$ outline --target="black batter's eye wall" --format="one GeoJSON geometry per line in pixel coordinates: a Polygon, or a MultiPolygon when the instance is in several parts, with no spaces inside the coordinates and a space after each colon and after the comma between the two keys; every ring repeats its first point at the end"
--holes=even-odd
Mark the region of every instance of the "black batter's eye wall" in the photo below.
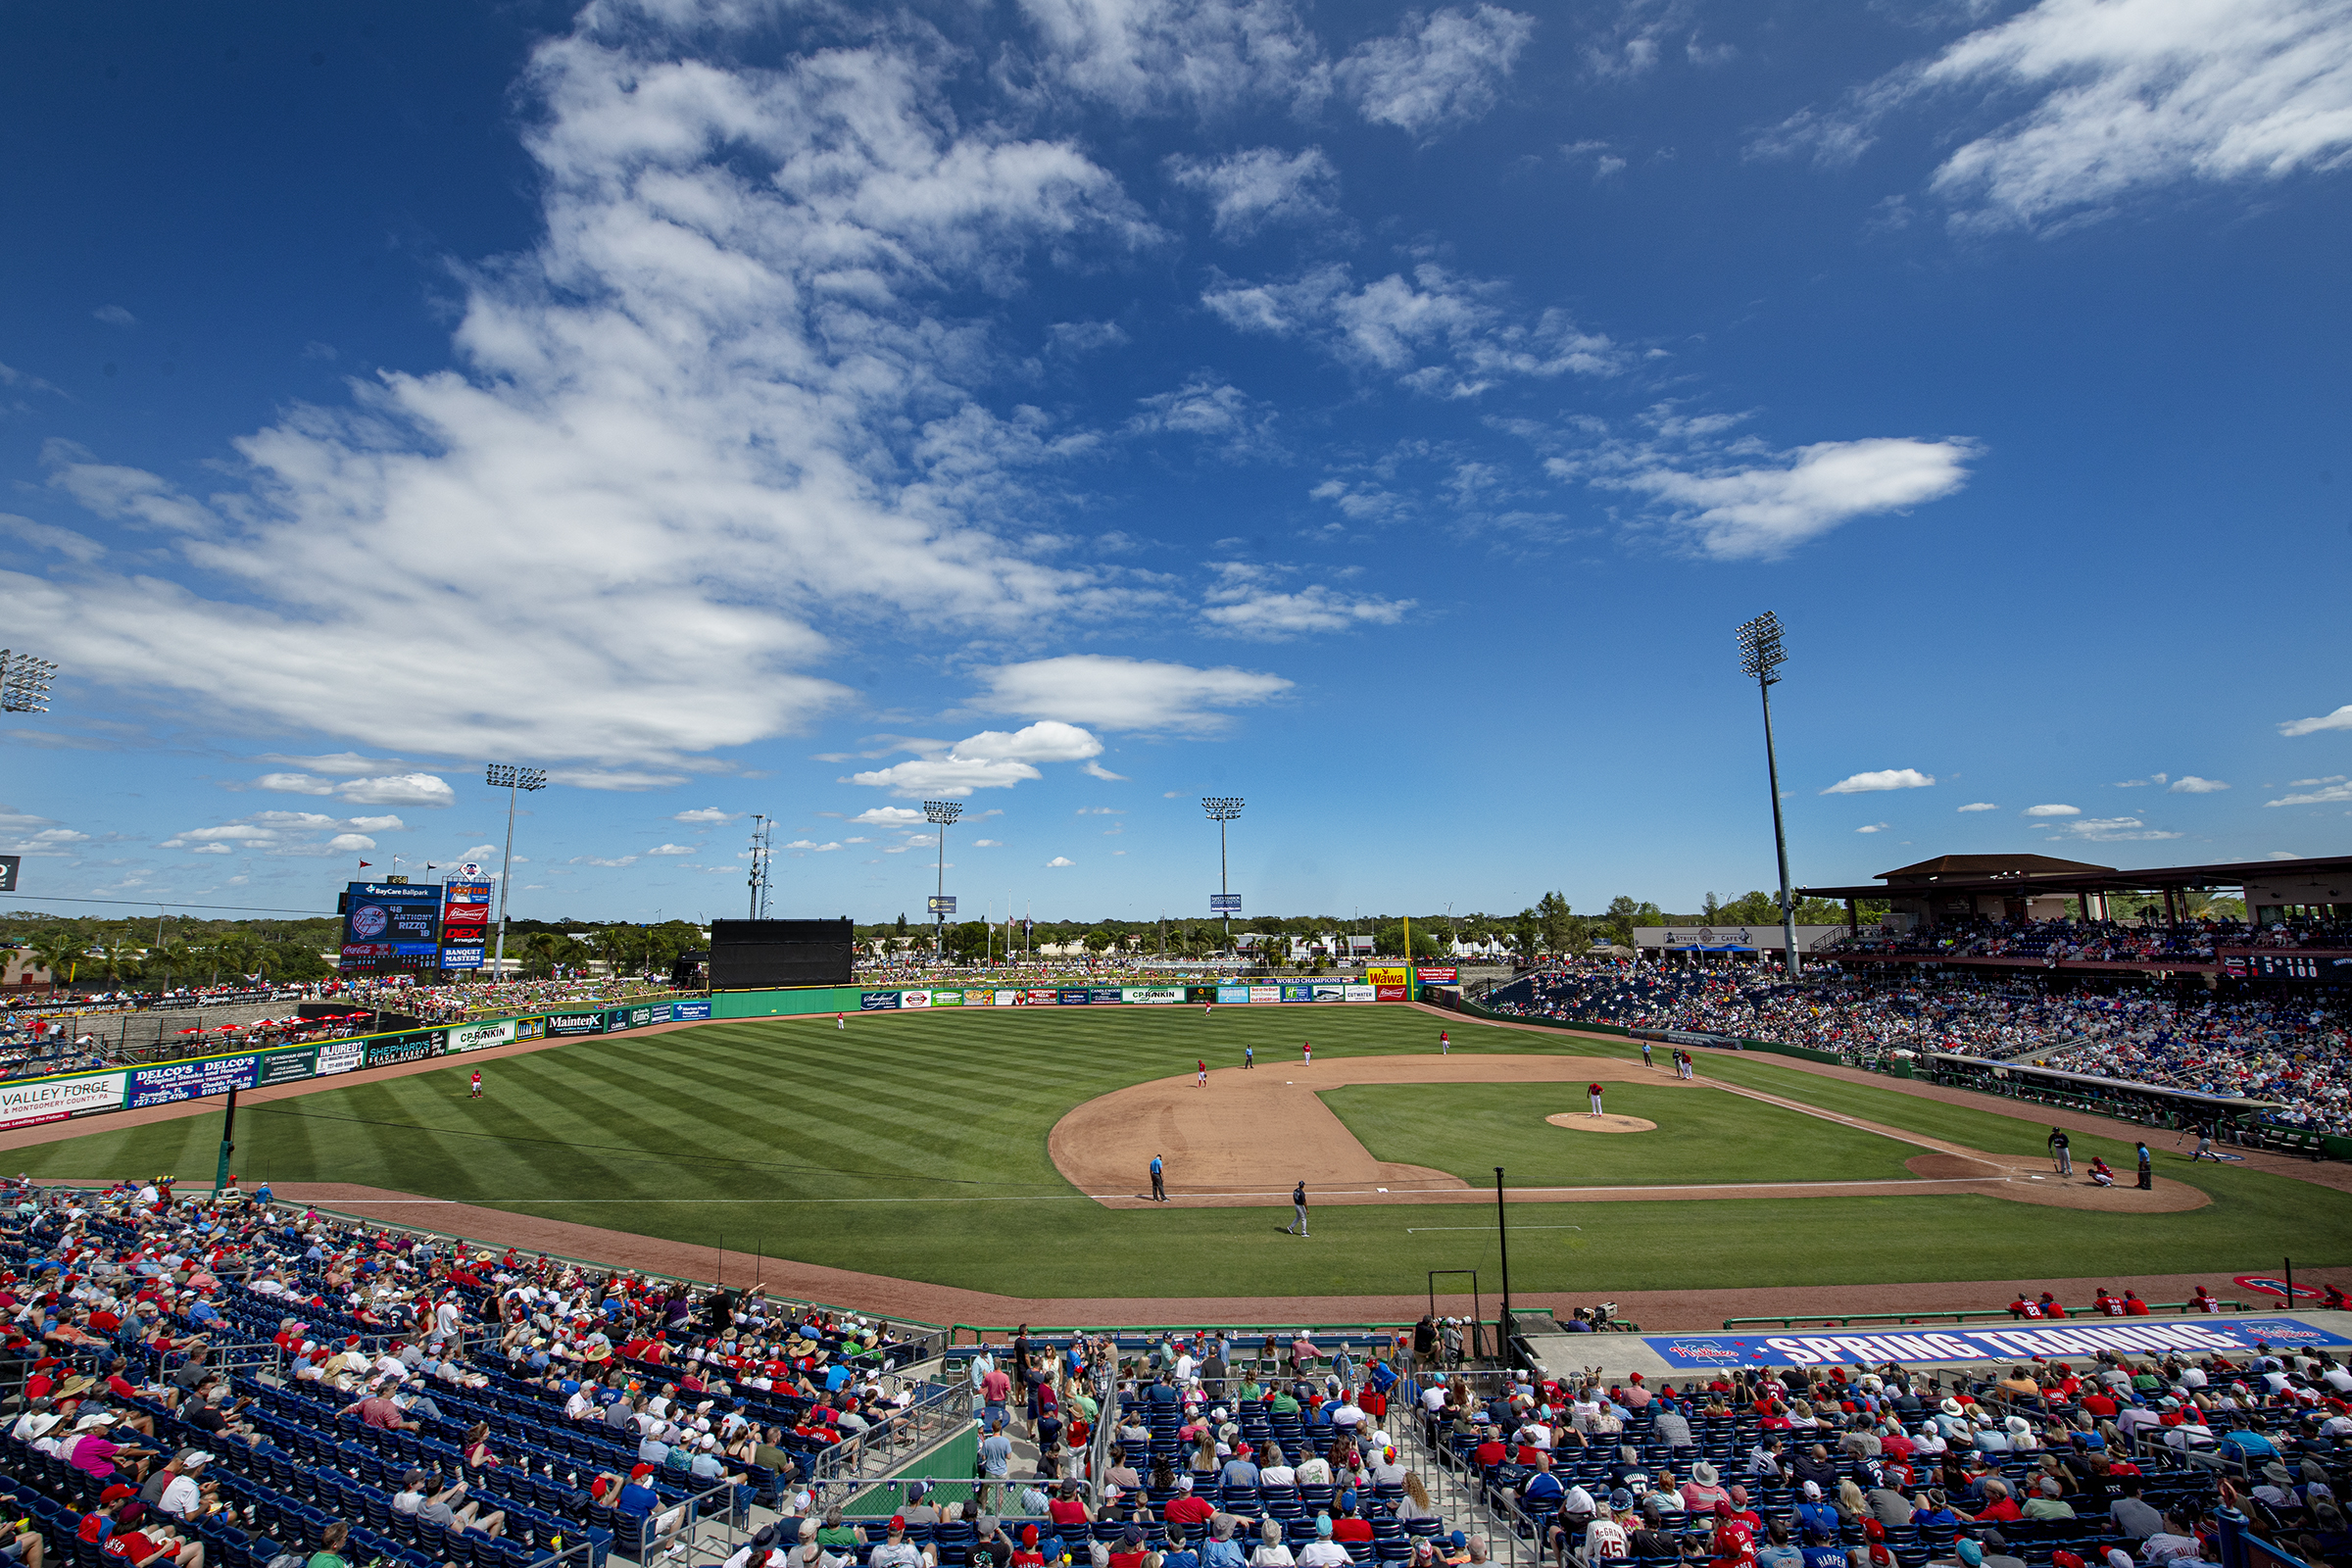
{"type": "Polygon", "coordinates": [[[709,983],[711,990],[721,990],[850,984],[853,980],[854,923],[844,918],[812,920],[715,919],[711,923],[709,983]]]}

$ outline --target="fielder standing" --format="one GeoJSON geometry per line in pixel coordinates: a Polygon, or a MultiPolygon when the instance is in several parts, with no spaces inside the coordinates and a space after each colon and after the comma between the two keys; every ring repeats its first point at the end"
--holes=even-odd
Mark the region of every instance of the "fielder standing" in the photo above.
{"type": "Polygon", "coordinates": [[[1301,1178],[1295,1188],[1292,1198],[1295,1209],[1295,1223],[1287,1230],[1303,1238],[1309,1236],[1306,1228],[1307,1216],[1306,1188],[1301,1178]]]}

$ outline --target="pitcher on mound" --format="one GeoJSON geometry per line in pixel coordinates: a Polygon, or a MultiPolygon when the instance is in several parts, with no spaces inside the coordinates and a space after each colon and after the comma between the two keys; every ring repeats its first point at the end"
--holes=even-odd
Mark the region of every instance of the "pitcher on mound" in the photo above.
{"type": "Polygon", "coordinates": [[[1602,1086],[1598,1082],[1589,1084],[1588,1092],[1592,1117],[1598,1118],[1603,1115],[1602,1086]]]}

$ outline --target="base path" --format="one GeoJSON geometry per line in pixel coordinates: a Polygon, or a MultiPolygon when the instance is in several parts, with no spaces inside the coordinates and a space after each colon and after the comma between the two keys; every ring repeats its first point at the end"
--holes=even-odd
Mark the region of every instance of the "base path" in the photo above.
{"type": "MultiPolygon", "coordinates": [[[[2061,1180],[2045,1162],[1991,1154],[1955,1143],[1821,1109],[1774,1095],[1705,1078],[1685,1079],[1628,1060],[1589,1056],[1465,1054],[1330,1057],[1321,1067],[1212,1070],[1205,1090],[1189,1074],[1130,1086],[1075,1106],[1052,1128],[1048,1152],[1062,1174],[1087,1195],[1113,1209],[1151,1205],[1148,1165],[1155,1153],[1167,1163],[1167,1203],[1182,1206],[1281,1206],[1302,1177],[1314,1203],[1484,1203],[1494,1193],[1445,1171],[1377,1160],[1319,1097],[1321,1091],[1352,1084],[1556,1083],[1578,1104],[1585,1097],[1571,1086],[1587,1082],[1639,1082],[1678,1092],[1726,1092],[1927,1150],[1905,1163],[1912,1179],[1808,1182],[1509,1188],[1505,1198],[1520,1202],[1593,1202],[1705,1199],[1916,1196],[1932,1193],[1972,1193],[2036,1204],[2132,1212],[2180,1211],[2211,1202],[2203,1190],[2165,1178],[2149,1193],[2126,1186],[2098,1188],[2082,1175],[2061,1180]]],[[[1588,1113],[1572,1111],[1544,1118],[1557,1125],[1602,1131],[1588,1113]]],[[[1605,1120],[1652,1126],[1640,1118],[1613,1116],[1605,1120]]]]}

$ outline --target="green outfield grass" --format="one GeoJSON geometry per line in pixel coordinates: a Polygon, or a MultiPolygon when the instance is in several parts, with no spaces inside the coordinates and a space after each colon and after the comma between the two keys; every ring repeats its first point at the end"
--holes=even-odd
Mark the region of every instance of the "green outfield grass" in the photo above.
{"type": "Polygon", "coordinates": [[[1509,1186],[1594,1186],[1912,1179],[1903,1161],[1926,1151],[1912,1145],[1712,1089],[1679,1089],[1661,1084],[1608,1083],[1604,1102],[1608,1111],[1654,1120],[1656,1131],[1628,1134],[1589,1134],[1549,1124],[1548,1114],[1587,1108],[1581,1084],[1350,1085],[1323,1092],[1321,1098],[1377,1158],[1438,1168],[1483,1186],[1501,1163],[1509,1186]]]}
{"type": "MultiPolygon", "coordinates": [[[[1283,1235],[1288,1209],[1104,1209],[1074,1192],[1047,1157],[1048,1131],[1071,1105],[1133,1082],[1189,1072],[1196,1055],[1227,1067],[1253,1042],[1262,1065],[1293,1058],[1309,1033],[1321,1057],[1430,1052],[1442,1021],[1399,1006],[1298,1007],[992,1009],[815,1022],[749,1021],[580,1044],[484,1063],[489,1099],[466,1100],[466,1057],[435,1071],[240,1108],[236,1166],[246,1179],[349,1181],[734,1250],[1031,1298],[1414,1294],[1430,1268],[1495,1266],[1490,1212],[1479,1205],[1348,1206],[1317,1210],[1310,1242],[1283,1235]]],[[[2242,1168],[2189,1167],[2167,1148],[2160,1168],[2213,1193],[2216,1202],[2192,1213],[2131,1217],[2025,1205],[1933,1190],[1896,1198],[1512,1205],[1514,1290],[1604,1295],[1642,1289],[2211,1271],[2218,1286],[2232,1272],[2345,1261],[2352,1197],[2242,1168]]],[[[2006,1152],[2034,1152],[2046,1127],[1804,1073],[1762,1057],[1708,1054],[1701,1069],[1790,1098],[2006,1152]]],[[[212,1115],[88,1134],[15,1153],[22,1168],[52,1177],[212,1171],[220,1122],[212,1115]]],[[[1737,1111],[1738,1135],[1592,1137],[1589,1142],[1687,1148],[1685,1172],[1786,1180],[1748,1131],[1779,1122],[1757,1106],[1737,1111]]],[[[1638,1048],[1451,1021],[1455,1052],[1638,1056],[1638,1048]]],[[[1467,1085],[1445,1094],[1438,1120],[1461,1129],[1459,1150],[1425,1150],[1413,1160],[1484,1176],[1508,1158],[1463,1124],[1494,1086],[1467,1085]]],[[[2076,1150],[2121,1162],[2130,1147],[2079,1137],[2076,1150]]],[[[1820,1148],[1852,1149],[1851,1133],[1823,1122],[1820,1148]]]]}

